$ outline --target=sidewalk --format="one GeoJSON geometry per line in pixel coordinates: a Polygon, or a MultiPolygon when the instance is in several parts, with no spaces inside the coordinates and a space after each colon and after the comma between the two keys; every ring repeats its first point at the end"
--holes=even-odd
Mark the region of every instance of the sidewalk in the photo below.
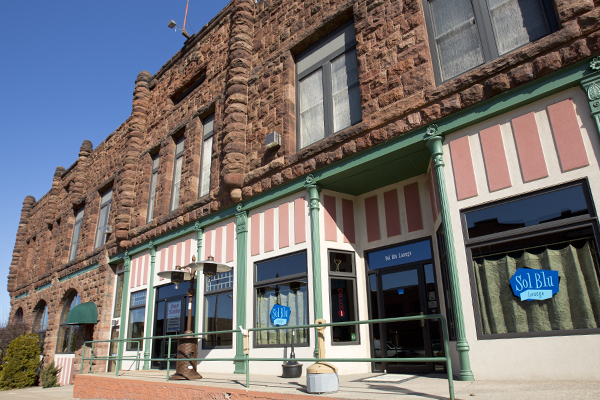
{"type": "MultiPolygon", "coordinates": [[[[239,398],[288,399],[307,400],[316,396],[332,399],[424,400],[449,398],[448,383],[444,375],[414,376],[416,375],[372,374],[344,375],[339,377],[340,388],[337,392],[319,395],[314,395],[306,393],[306,377],[287,379],[275,376],[250,375],[250,388],[245,388],[245,375],[203,373],[204,378],[196,381],[166,381],[165,371],[123,371],[118,378],[111,374],[79,375],[75,385],[94,387],[106,386],[107,392],[98,391],[94,393],[110,394],[96,397],[124,399],[132,398],[155,400],[159,398],[239,398]],[[179,390],[183,396],[175,395],[179,390]],[[195,395],[189,397],[192,391],[195,395]],[[147,397],[142,394],[148,393],[147,397]]],[[[553,400],[600,399],[600,381],[480,381],[470,382],[454,381],[456,399],[539,400],[553,400]]],[[[91,392],[86,395],[76,387],[75,394],[83,398],[96,398],[90,396],[91,392]]]]}
{"type": "MultiPolygon", "coordinates": [[[[86,374],[76,377],[77,393],[89,392],[89,388],[105,395],[94,398],[135,399],[169,400],[188,399],[240,398],[302,400],[318,397],[333,399],[422,400],[448,399],[448,389],[447,382],[442,375],[421,376],[366,374],[340,376],[340,390],[334,393],[316,395],[306,394],[306,378],[288,379],[278,377],[251,375],[251,387],[246,391],[244,375],[233,375],[204,374],[204,379],[196,381],[174,381],[166,382],[164,371],[137,371],[122,373],[118,378],[111,374],[86,374]]],[[[483,381],[467,382],[455,381],[455,391],[456,399],[467,400],[473,399],[516,400],[579,400],[600,399],[600,381],[483,381]]],[[[74,386],[44,389],[39,387],[0,392],[0,400],[38,400],[69,399],[73,398],[74,386]]]]}

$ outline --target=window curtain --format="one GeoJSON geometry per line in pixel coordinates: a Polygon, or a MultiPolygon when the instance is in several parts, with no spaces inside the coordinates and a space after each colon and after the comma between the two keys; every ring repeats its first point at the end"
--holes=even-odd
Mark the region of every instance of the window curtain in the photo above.
{"type": "Polygon", "coordinates": [[[524,250],[519,257],[513,257],[515,252],[507,253],[503,256],[489,256],[474,259],[474,268],[483,330],[483,334],[493,334],[597,328],[600,321],[600,291],[597,270],[588,241],[582,246],[575,246],[569,243],[558,249],[547,249],[536,252],[524,250]],[[513,294],[509,281],[518,268],[527,268],[542,270],[554,270],[559,272],[559,292],[550,299],[539,301],[522,301],[513,294]]]}
{"type": "Polygon", "coordinates": [[[489,10],[495,36],[499,54],[502,55],[527,43],[532,42],[550,33],[542,7],[539,0],[488,0],[489,6],[489,10]]]}
{"type": "Polygon", "coordinates": [[[354,49],[340,56],[331,62],[332,87],[334,132],[337,132],[360,121],[361,113],[356,50],[354,49]]]}
{"type": "MultiPolygon", "coordinates": [[[[257,289],[257,328],[273,327],[270,315],[271,310],[275,304],[290,307],[290,318],[287,326],[303,325],[308,324],[307,294],[305,285],[295,292],[282,290],[278,295],[275,290],[269,290],[261,293],[261,289],[257,289]]],[[[291,344],[292,334],[292,330],[280,329],[282,330],[262,331],[256,331],[257,345],[282,344],[291,344]]],[[[308,329],[295,329],[295,344],[308,342],[308,329]]]]}
{"type": "Polygon", "coordinates": [[[300,104],[300,131],[301,142],[300,147],[304,147],[325,138],[324,119],[323,86],[322,69],[319,69],[301,80],[299,83],[300,96],[299,100],[300,104]]]}

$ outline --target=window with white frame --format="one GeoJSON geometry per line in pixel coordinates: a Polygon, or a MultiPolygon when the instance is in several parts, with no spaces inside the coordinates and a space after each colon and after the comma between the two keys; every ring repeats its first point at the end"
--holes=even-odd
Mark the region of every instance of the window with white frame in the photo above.
{"type": "Polygon", "coordinates": [[[146,223],[151,222],[153,218],[155,205],[156,189],[158,176],[159,158],[158,152],[152,156],[152,169],[150,185],[148,206],[147,217],[146,223]]]}
{"type": "Polygon", "coordinates": [[[298,148],[303,148],[307,146],[361,121],[361,111],[354,23],[352,21],[335,31],[296,58],[296,64],[298,84],[298,148]]]}
{"type": "MultiPolygon", "coordinates": [[[[328,250],[329,268],[330,297],[331,301],[331,322],[345,322],[358,320],[357,310],[356,281],[356,273],[354,259],[354,253],[336,250],[328,250]]],[[[331,328],[332,342],[335,344],[345,344],[358,343],[358,331],[357,326],[337,326],[331,328]]]]}
{"type": "Polygon", "coordinates": [[[172,188],[172,192],[170,206],[170,211],[173,211],[177,209],[179,205],[180,189],[183,161],[184,137],[182,136],[175,140],[176,147],[175,152],[175,159],[173,181],[172,188]]]}
{"type": "Polygon", "coordinates": [[[199,178],[199,197],[202,197],[208,194],[210,190],[210,176],[213,141],[214,129],[214,114],[212,114],[203,120],[203,135],[201,159],[201,166],[199,178]]]}
{"type": "Polygon", "coordinates": [[[97,248],[105,244],[106,240],[106,230],[109,218],[110,209],[112,197],[112,188],[110,188],[102,193],[101,196],[100,208],[97,226],[94,248],[97,248]]]}
{"type": "Polygon", "coordinates": [[[558,26],[556,15],[551,0],[423,0],[425,14],[435,70],[436,80],[442,82],[457,76],[484,63],[492,60],[528,43],[533,42],[557,30],[558,26]]]}
{"type": "Polygon", "coordinates": [[[71,247],[70,249],[68,261],[75,260],[77,251],[80,234],[82,221],[84,214],[84,208],[82,207],[76,212],[75,217],[75,222],[72,235],[71,247]]]}

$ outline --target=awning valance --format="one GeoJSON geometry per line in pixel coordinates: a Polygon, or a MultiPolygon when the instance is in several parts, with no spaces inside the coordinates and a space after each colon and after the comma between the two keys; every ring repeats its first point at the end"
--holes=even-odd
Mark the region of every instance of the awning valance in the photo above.
{"type": "Polygon", "coordinates": [[[98,322],[97,315],[97,305],[93,302],[86,302],[78,305],[69,311],[65,323],[68,325],[91,324],[95,324],[98,322]]]}

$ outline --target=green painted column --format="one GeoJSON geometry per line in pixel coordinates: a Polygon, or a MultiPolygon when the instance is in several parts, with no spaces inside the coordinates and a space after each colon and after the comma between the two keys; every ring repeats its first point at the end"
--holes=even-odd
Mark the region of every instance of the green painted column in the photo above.
{"type": "MultiPolygon", "coordinates": [[[[305,187],[309,194],[309,200],[311,231],[311,240],[313,275],[313,285],[314,315],[315,321],[323,318],[323,295],[321,271],[320,227],[319,220],[319,207],[320,199],[319,195],[320,189],[316,183],[312,174],[309,174],[305,182],[305,187]]],[[[315,337],[315,345],[314,354],[317,358],[318,350],[317,341],[315,337]]]]}
{"type": "MultiPolygon", "coordinates": [[[[202,309],[204,302],[200,299],[199,294],[201,291],[202,285],[204,281],[204,275],[201,273],[197,273],[196,282],[196,299],[195,322],[195,329],[194,327],[196,333],[200,332],[200,316],[203,315],[202,309]]],[[[197,247],[196,260],[200,262],[201,258],[202,239],[203,231],[200,224],[197,220],[194,227],[197,233],[197,247]]]]}
{"type": "Polygon", "coordinates": [[[586,93],[591,111],[591,115],[596,125],[597,132],[600,136],[600,56],[599,56],[592,59],[590,63],[590,68],[593,72],[592,74],[588,75],[579,82],[586,93]]]}
{"type": "MultiPolygon", "coordinates": [[[[131,259],[128,252],[126,250],[124,258],[124,266],[123,287],[123,291],[121,307],[121,312],[119,332],[119,339],[121,340],[125,338],[126,326],[126,319],[127,313],[126,309],[128,296],[129,285],[130,271],[131,259]]],[[[120,341],[118,345],[118,358],[116,368],[118,372],[121,368],[124,349],[124,343],[120,341]]]]}
{"type": "MultiPolygon", "coordinates": [[[[156,248],[152,239],[148,244],[150,251],[150,274],[147,292],[146,311],[146,329],[145,336],[148,337],[152,336],[153,307],[154,301],[154,284],[156,248]]],[[[147,371],[150,367],[149,362],[150,357],[151,339],[145,339],[144,348],[144,360],[143,369],[147,371]]]]}
{"type": "MultiPolygon", "coordinates": [[[[247,255],[248,229],[247,225],[248,217],[247,210],[246,212],[240,202],[237,207],[236,218],[237,252],[236,275],[236,324],[234,329],[241,327],[247,329],[246,314],[246,303],[247,271],[247,255]]],[[[243,349],[243,336],[235,333],[236,341],[235,368],[234,373],[239,374],[246,374],[245,357],[243,349]]]]}
{"type": "Polygon", "coordinates": [[[443,155],[443,137],[437,130],[437,125],[431,125],[427,130],[425,139],[427,147],[430,150],[438,188],[438,193],[441,211],[441,215],[447,256],[448,274],[450,286],[450,295],[454,312],[457,339],[456,348],[458,352],[460,365],[459,378],[464,381],[473,381],[474,377],[470,367],[469,352],[470,348],[466,337],[464,319],[460,289],[457,264],[453,238],[454,234],[451,223],[451,219],[445,181],[443,155]]]}

